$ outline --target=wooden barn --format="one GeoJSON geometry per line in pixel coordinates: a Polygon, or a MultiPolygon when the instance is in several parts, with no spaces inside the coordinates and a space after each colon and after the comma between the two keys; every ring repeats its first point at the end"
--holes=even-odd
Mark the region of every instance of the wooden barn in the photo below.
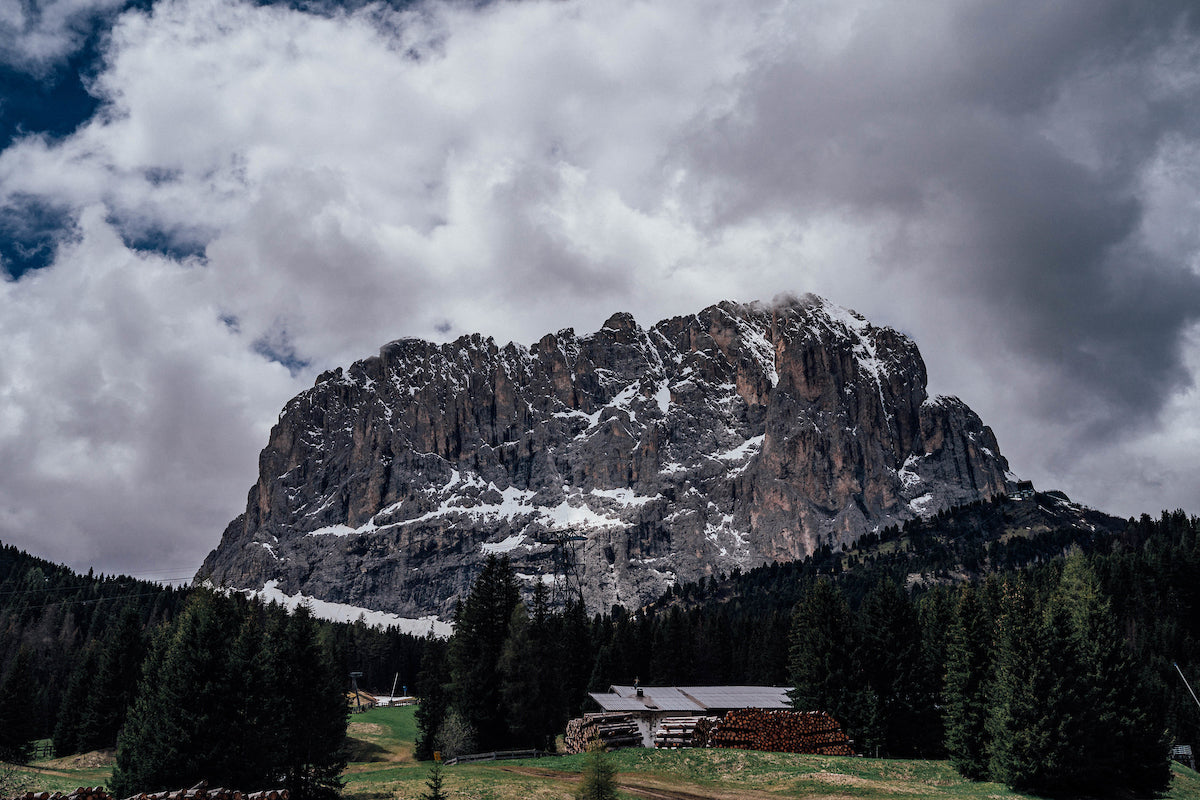
{"type": "Polygon", "coordinates": [[[753,686],[628,686],[612,685],[608,693],[590,692],[590,696],[604,712],[624,712],[634,714],[644,747],[652,747],[662,721],[669,718],[716,716],[735,709],[790,709],[787,694],[789,687],[753,686]]]}

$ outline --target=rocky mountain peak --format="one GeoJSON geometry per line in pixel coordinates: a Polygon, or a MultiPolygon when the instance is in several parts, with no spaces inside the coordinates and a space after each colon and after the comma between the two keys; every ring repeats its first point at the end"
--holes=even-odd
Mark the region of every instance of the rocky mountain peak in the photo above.
{"type": "Polygon", "coordinates": [[[232,522],[197,578],[254,590],[269,583],[285,592],[412,616],[449,613],[489,553],[507,553],[526,585],[554,580],[556,553],[552,539],[569,530],[585,596],[593,609],[644,603],[673,583],[736,568],[803,557],[824,543],[838,545],[883,525],[1005,491],[1007,465],[991,432],[967,406],[954,398],[927,398],[925,366],[913,341],[812,294],[769,305],[725,302],[642,329],[628,312],[614,313],[596,333],[579,336],[570,328],[546,335],[530,348],[473,334],[443,345],[407,338],[384,345],[377,355],[327,373],[286,405],[260,457],[260,475],[243,514],[232,522]]]}

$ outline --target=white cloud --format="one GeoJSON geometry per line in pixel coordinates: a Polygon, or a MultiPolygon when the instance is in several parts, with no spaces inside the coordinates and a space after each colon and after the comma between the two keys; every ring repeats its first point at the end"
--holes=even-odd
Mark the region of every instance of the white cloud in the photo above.
{"type": "Polygon", "coordinates": [[[0,61],[37,73],[45,70],[73,53],[82,43],[94,17],[101,16],[122,6],[125,0],[41,0],[31,3],[10,0],[0,5],[0,61]]]}
{"type": "MultiPolygon", "coordinates": [[[[71,209],[80,224],[51,267],[0,287],[0,379],[1,537],[78,563],[149,564],[163,559],[145,540],[180,549],[193,564],[243,503],[267,427],[284,401],[319,369],[350,362],[400,334],[442,338],[472,331],[528,342],[564,325],[591,331],[615,309],[631,310],[643,324],[723,299],[766,299],[781,291],[815,291],[918,336],[937,390],[961,393],[994,426],[1015,468],[1102,506],[1119,467],[1071,467],[1043,443],[1058,430],[1072,448],[1113,412],[1142,400],[1115,387],[1136,370],[1088,377],[1082,356],[1056,364],[1055,347],[1075,353],[1094,339],[1114,362],[1137,352],[1138,340],[1112,334],[1038,285],[1055,264],[1029,255],[1063,243],[1054,226],[1077,225],[1080,242],[1145,250],[1167,273],[1195,260],[1199,244],[1187,227],[1200,183],[1187,158],[1198,143],[1194,121],[1154,110],[1186,106],[1188,59],[1178,56],[1165,82],[1163,53],[1194,54],[1195,42],[1177,33],[1155,50],[1096,65],[1123,29],[1085,3],[1047,21],[984,3],[950,4],[924,17],[874,4],[611,0],[474,4],[428,3],[400,13],[379,5],[323,17],[235,0],[161,0],[150,14],[125,12],[113,27],[94,87],[104,102],[98,116],[62,142],[27,137],[0,153],[0,199],[31,195],[71,209]],[[185,264],[128,250],[117,234],[203,247],[203,257],[185,264]],[[262,342],[312,364],[297,377],[254,353],[262,342]],[[1156,102],[1110,102],[1150,85],[1156,102]],[[1081,389],[1096,402],[1067,403],[1081,389]]],[[[1159,283],[1150,278],[1148,311],[1167,321],[1146,335],[1148,407],[1133,438],[1110,437],[1096,453],[1139,454],[1145,475],[1194,463],[1195,455],[1161,430],[1195,404],[1184,383],[1165,379],[1187,311],[1165,307],[1159,283]]],[[[1112,265],[1090,252],[1063,254],[1067,290],[1089,286],[1112,265]]],[[[1148,506],[1199,504],[1194,488],[1170,480],[1129,496],[1148,506]]],[[[1108,286],[1078,295],[1109,313],[1119,308],[1108,286]]]]}

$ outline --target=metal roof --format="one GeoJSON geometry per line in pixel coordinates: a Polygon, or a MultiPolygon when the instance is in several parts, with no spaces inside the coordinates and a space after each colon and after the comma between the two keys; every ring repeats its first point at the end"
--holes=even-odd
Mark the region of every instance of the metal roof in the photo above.
{"type": "Polygon", "coordinates": [[[637,687],[624,685],[612,685],[610,693],[590,693],[591,697],[606,711],[656,711],[701,713],[709,711],[756,707],[761,708],[788,708],[787,687],[745,686],[701,686],[665,687],[641,686],[643,696],[639,698],[636,693],[637,687]]]}
{"type": "Polygon", "coordinates": [[[693,687],[680,687],[680,690],[706,709],[725,709],[755,707],[760,708],[790,708],[787,693],[789,689],[785,687],[748,686],[697,686],[693,687]]]}
{"type": "Polygon", "coordinates": [[[588,694],[600,705],[603,710],[612,712],[619,711],[644,711],[648,710],[647,704],[636,698],[627,698],[611,693],[598,693],[594,692],[588,694]]]}

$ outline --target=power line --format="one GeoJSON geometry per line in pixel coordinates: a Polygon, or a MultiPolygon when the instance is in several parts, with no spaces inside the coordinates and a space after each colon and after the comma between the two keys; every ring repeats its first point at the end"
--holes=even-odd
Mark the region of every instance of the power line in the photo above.
{"type": "Polygon", "coordinates": [[[158,591],[119,595],[110,595],[87,599],[68,599],[52,601],[38,605],[15,607],[11,607],[4,610],[15,611],[23,611],[39,609],[57,605],[87,605],[112,600],[119,600],[143,597],[159,596],[163,595],[163,589],[158,591]]]}

